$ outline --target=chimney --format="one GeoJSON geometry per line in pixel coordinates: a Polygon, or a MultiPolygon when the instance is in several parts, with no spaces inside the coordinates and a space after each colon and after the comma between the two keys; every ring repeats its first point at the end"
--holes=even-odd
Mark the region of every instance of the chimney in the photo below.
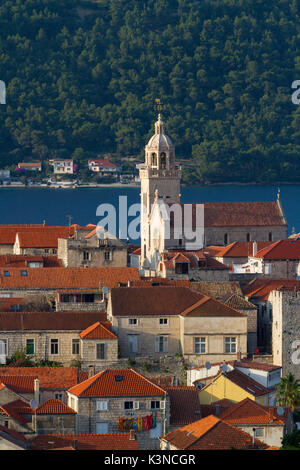
{"type": "Polygon", "coordinates": [[[255,240],[253,243],[253,256],[254,258],[257,254],[257,243],[255,240]]]}
{"type": "Polygon", "coordinates": [[[93,365],[89,365],[88,368],[88,376],[89,378],[94,376],[95,374],[95,369],[93,365]]]}
{"type": "Polygon", "coordinates": [[[241,361],[241,353],[240,348],[237,353],[237,360],[240,361],[241,361]]]}
{"type": "Polygon", "coordinates": [[[136,434],[134,430],[132,429],[131,428],[130,433],[129,440],[136,440],[136,434]]]}
{"type": "Polygon", "coordinates": [[[39,397],[40,387],[40,383],[38,378],[37,377],[34,381],[34,399],[36,402],[37,406],[39,406],[39,397]]]}

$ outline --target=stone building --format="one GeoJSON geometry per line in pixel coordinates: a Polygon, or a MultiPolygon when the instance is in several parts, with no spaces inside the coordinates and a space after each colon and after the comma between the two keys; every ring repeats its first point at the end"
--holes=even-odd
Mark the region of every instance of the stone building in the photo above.
{"type": "Polygon", "coordinates": [[[20,398],[0,405],[0,424],[7,428],[22,433],[27,439],[38,434],[66,434],[73,433],[75,429],[76,417],[76,412],[61,401],[57,399],[52,399],[33,409],[29,402],[20,398]]]}
{"type": "Polygon", "coordinates": [[[168,429],[170,414],[169,398],[166,391],[132,369],[107,369],[91,377],[80,384],[69,389],[68,394],[68,405],[77,412],[77,433],[108,434],[134,430],[137,435],[139,449],[155,449],[158,445],[158,437],[168,429]]]}
{"type": "Polygon", "coordinates": [[[300,289],[300,281],[293,279],[286,279],[257,279],[243,286],[243,294],[251,303],[257,306],[257,346],[261,352],[272,354],[272,346],[273,312],[273,299],[270,295],[273,290],[282,289],[292,291],[296,288],[297,290],[300,289]]]}
{"type": "Polygon", "coordinates": [[[239,350],[244,357],[247,353],[247,316],[240,312],[220,302],[186,287],[125,287],[112,289],[109,295],[107,310],[108,318],[112,324],[112,330],[118,335],[120,352],[121,357],[129,357],[133,359],[138,356],[147,356],[154,359],[169,355],[182,354],[188,363],[200,365],[209,360],[214,361],[231,360],[236,359],[239,350]]]}
{"type": "Polygon", "coordinates": [[[294,290],[287,290],[283,287],[278,290],[274,290],[270,293],[269,300],[272,306],[273,312],[272,339],[272,346],[273,362],[282,366],[282,375],[285,376],[289,373],[292,373],[296,379],[300,379],[300,355],[298,349],[300,345],[300,296],[298,285],[294,290]]]}
{"type": "Polygon", "coordinates": [[[56,361],[66,366],[72,365],[72,361],[79,361],[83,370],[87,370],[91,366],[98,370],[118,360],[118,339],[110,330],[110,324],[106,320],[106,315],[99,312],[84,312],[79,313],[63,312],[32,312],[28,313],[22,312],[0,313],[0,359],[2,364],[6,364],[6,358],[10,357],[20,350],[26,350],[28,355],[34,360],[56,361]]]}
{"type": "Polygon", "coordinates": [[[164,124],[159,114],[155,127],[155,133],[150,139],[145,148],[145,163],[138,165],[141,184],[141,247],[140,268],[147,275],[157,268],[163,252],[170,249],[191,250],[198,250],[208,245],[226,245],[234,241],[271,241],[286,238],[287,234],[287,223],[278,193],[277,202],[245,202],[182,204],[180,190],[181,170],[175,162],[175,147],[171,140],[165,133],[164,124]]]}
{"type": "Polygon", "coordinates": [[[255,254],[249,257],[247,265],[245,268],[245,272],[256,273],[268,275],[273,278],[297,278],[300,259],[300,240],[284,239],[286,240],[280,240],[260,250],[255,254]]]}
{"type": "Polygon", "coordinates": [[[89,232],[77,230],[72,238],[60,238],[58,241],[58,258],[61,259],[65,267],[127,267],[127,244],[123,242],[107,232],[101,227],[97,227],[89,232]]]}

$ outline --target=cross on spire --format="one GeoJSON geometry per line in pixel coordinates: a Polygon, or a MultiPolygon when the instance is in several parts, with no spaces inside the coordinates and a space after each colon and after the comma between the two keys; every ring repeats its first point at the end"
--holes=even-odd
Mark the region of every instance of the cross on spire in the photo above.
{"type": "Polygon", "coordinates": [[[155,109],[158,113],[158,118],[159,120],[161,116],[161,112],[163,108],[163,104],[160,99],[155,99],[155,109]]]}

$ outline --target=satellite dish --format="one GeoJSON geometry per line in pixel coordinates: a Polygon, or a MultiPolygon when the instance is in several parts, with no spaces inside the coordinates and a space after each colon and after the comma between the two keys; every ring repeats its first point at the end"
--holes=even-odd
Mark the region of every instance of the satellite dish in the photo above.
{"type": "Polygon", "coordinates": [[[276,412],[277,410],[277,414],[280,416],[283,416],[285,411],[284,408],[285,407],[279,406],[278,405],[276,412]]]}
{"type": "Polygon", "coordinates": [[[34,409],[38,408],[38,404],[37,404],[36,400],[32,399],[30,401],[30,406],[33,410],[34,409]]]}
{"type": "Polygon", "coordinates": [[[108,294],[109,290],[109,288],[105,286],[102,288],[103,295],[104,293],[105,295],[108,294]]]}
{"type": "Polygon", "coordinates": [[[229,369],[228,368],[227,364],[222,364],[220,367],[220,369],[223,371],[221,372],[225,372],[229,369]]]}
{"type": "Polygon", "coordinates": [[[211,364],[209,361],[205,363],[205,367],[208,371],[211,367],[211,364]]]}

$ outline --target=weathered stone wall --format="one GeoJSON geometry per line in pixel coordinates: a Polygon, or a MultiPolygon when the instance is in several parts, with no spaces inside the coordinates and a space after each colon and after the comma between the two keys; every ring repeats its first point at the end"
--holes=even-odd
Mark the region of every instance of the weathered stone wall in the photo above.
{"type": "Polygon", "coordinates": [[[117,360],[118,354],[118,339],[104,340],[81,340],[79,331],[52,331],[18,331],[0,332],[0,339],[7,339],[7,356],[10,357],[18,350],[26,348],[26,339],[34,339],[35,349],[34,360],[45,360],[61,362],[65,366],[70,366],[71,361],[82,361],[84,370],[91,364],[97,366],[96,352],[96,343],[106,343],[107,361],[101,361],[101,365],[105,365],[109,361],[113,361],[117,360]],[[80,343],[79,354],[73,354],[72,349],[72,339],[78,339],[80,343]],[[51,339],[58,339],[58,354],[51,354],[51,339]]]}
{"type": "MultiPolygon", "coordinates": [[[[113,397],[100,397],[96,398],[82,397],[78,399],[78,410],[76,428],[78,433],[97,433],[97,423],[108,423],[108,433],[118,433],[118,417],[131,418],[136,418],[146,416],[155,413],[159,431],[160,427],[163,433],[168,431],[170,415],[170,406],[169,397],[163,400],[163,396],[149,396],[135,397],[131,396],[127,397],[122,396],[117,398],[113,397]],[[139,409],[133,410],[124,410],[124,401],[132,401],[139,402],[139,409]],[[155,411],[151,410],[151,401],[160,401],[165,401],[165,410],[161,409],[155,411]],[[108,401],[108,411],[97,411],[96,405],[98,400],[108,401]]],[[[159,448],[159,441],[156,437],[152,438],[154,430],[141,431],[137,432],[137,437],[140,449],[155,449],[159,448]]]]}
{"type": "Polygon", "coordinates": [[[224,237],[227,233],[227,245],[235,241],[247,241],[247,234],[250,234],[250,239],[257,241],[265,241],[269,240],[269,234],[272,233],[272,240],[274,241],[287,238],[287,226],[248,226],[234,227],[231,226],[227,227],[205,227],[205,246],[214,245],[224,245],[224,237]]]}
{"type": "Polygon", "coordinates": [[[295,376],[296,379],[300,379],[300,355],[297,349],[300,345],[300,292],[294,292],[272,291],[269,297],[269,300],[273,308],[273,312],[272,347],[274,364],[282,366],[282,376],[286,376],[286,374],[291,373],[295,376]]]}
{"type": "Polygon", "coordinates": [[[98,311],[100,312],[104,312],[106,308],[106,302],[104,301],[102,302],[56,302],[56,311],[60,311],[81,312],[88,312],[86,311],[94,312],[98,311]]]}
{"type": "Polygon", "coordinates": [[[36,426],[35,430],[37,434],[71,434],[75,433],[76,425],[76,414],[60,414],[56,415],[54,414],[52,415],[36,415],[36,426]]]}

